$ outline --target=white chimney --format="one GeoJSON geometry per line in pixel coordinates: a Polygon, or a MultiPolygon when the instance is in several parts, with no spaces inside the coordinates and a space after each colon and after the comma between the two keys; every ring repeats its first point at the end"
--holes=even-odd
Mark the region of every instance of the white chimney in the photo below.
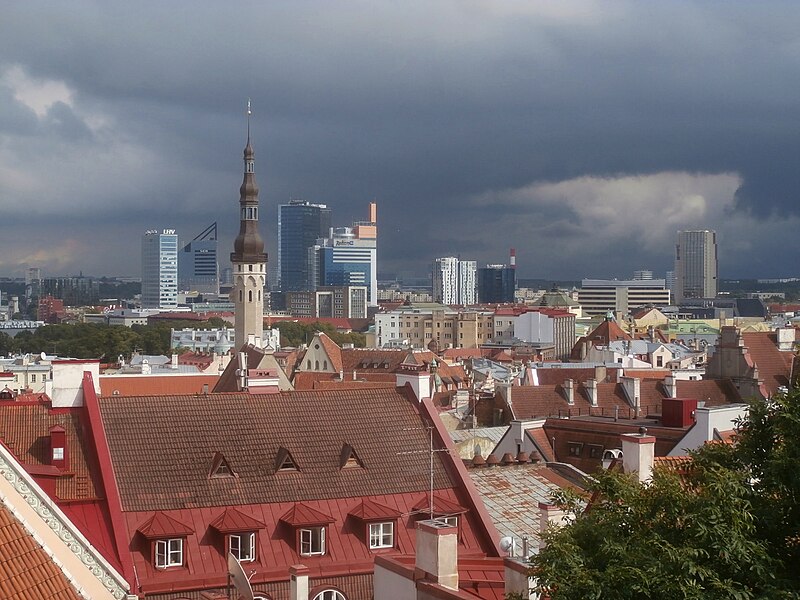
{"type": "Polygon", "coordinates": [[[454,590],[458,590],[458,528],[441,521],[433,520],[418,521],[416,535],[416,568],[424,573],[434,581],[444,587],[454,590]]]}
{"type": "Polygon", "coordinates": [[[178,354],[174,352],[171,356],[171,369],[176,370],[178,369],[178,354]]]}
{"type": "Polygon", "coordinates": [[[664,384],[667,393],[667,397],[672,398],[677,398],[677,382],[674,376],[670,374],[664,380],[664,384]]]}
{"type": "Polygon", "coordinates": [[[564,388],[568,404],[573,405],[574,403],[574,382],[571,378],[564,381],[564,388]]]}
{"type": "Polygon", "coordinates": [[[591,405],[594,407],[598,406],[598,398],[597,381],[594,379],[587,379],[585,384],[591,405]]]}
{"type": "Polygon", "coordinates": [[[530,598],[534,597],[530,591],[536,584],[535,578],[529,576],[530,566],[526,558],[504,558],[504,595],[507,597],[512,594],[518,594],[523,598],[530,598]]]}
{"type": "Polygon", "coordinates": [[[410,384],[417,400],[422,402],[422,399],[430,397],[430,375],[428,371],[423,369],[401,369],[396,374],[396,386],[401,387],[410,384]]]}
{"type": "Polygon", "coordinates": [[[554,504],[543,502],[539,502],[539,514],[540,518],[539,529],[540,536],[539,549],[542,550],[546,545],[541,535],[544,532],[551,526],[559,526],[564,524],[566,515],[561,508],[554,504]]]}
{"type": "Polygon", "coordinates": [[[310,569],[303,564],[289,566],[290,580],[290,600],[307,600],[309,596],[309,577],[310,569]]]}
{"type": "Polygon", "coordinates": [[[652,477],[655,453],[655,446],[656,438],[646,434],[646,429],[642,428],[641,432],[637,434],[630,433],[621,435],[623,459],[623,471],[626,473],[636,473],[640,483],[648,482],[652,477]]]}
{"type": "Polygon", "coordinates": [[[634,409],[634,413],[637,418],[639,417],[641,404],[641,382],[639,378],[624,376],[619,378],[620,379],[626,398],[630,406],[634,409]]]}
{"type": "Polygon", "coordinates": [[[792,351],[795,340],[795,329],[791,327],[781,327],[776,330],[778,350],[783,352],[792,351]]]}

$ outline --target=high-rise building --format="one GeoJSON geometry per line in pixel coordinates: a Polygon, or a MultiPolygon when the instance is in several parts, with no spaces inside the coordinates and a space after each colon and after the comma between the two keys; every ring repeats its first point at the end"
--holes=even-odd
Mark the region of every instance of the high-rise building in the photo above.
{"type": "Polygon", "coordinates": [[[680,303],[684,298],[715,298],[718,291],[718,251],[716,239],[716,232],[712,230],[678,231],[676,248],[675,267],[676,303],[680,303]]]}
{"type": "Polygon", "coordinates": [[[316,244],[317,240],[328,235],[331,225],[331,210],[324,204],[315,204],[300,200],[291,200],[288,204],[280,205],[278,209],[278,262],[280,278],[279,286],[282,291],[300,291],[314,289],[310,282],[308,258],[308,249],[316,244]]]}
{"type": "Polygon", "coordinates": [[[234,242],[234,251],[230,256],[233,269],[233,285],[229,297],[233,300],[235,309],[235,343],[238,348],[251,341],[259,347],[263,342],[264,293],[265,292],[267,255],[264,251],[264,243],[258,231],[258,187],[255,179],[254,154],[250,139],[250,107],[248,102],[248,121],[247,142],[244,151],[244,169],[243,182],[240,188],[240,231],[234,242]]]}
{"type": "Polygon", "coordinates": [[[456,257],[442,257],[434,260],[432,267],[432,289],[434,301],[449,305],[473,305],[477,303],[477,280],[476,276],[477,262],[469,260],[461,260],[456,257]]]}
{"type": "Polygon", "coordinates": [[[174,229],[165,229],[160,232],[156,230],[150,230],[145,233],[142,239],[142,308],[174,309],[177,305],[178,277],[178,237],[174,229]]]}
{"type": "Polygon", "coordinates": [[[320,286],[365,286],[367,290],[367,300],[369,305],[373,306],[377,305],[377,205],[373,201],[369,206],[369,218],[365,221],[356,221],[351,227],[331,228],[327,237],[316,240],[316,244],[307,250],[307,268],[309,275],[309,289],[315,289],[320,286]]]}
{"type": "Polygon", "coordinates": [[[215,221],[181,249],[178,259],[179,286],[181,290],[215,294],[219,294],[219,268],[217,256],[217,225],[215,221]]]}
{"type": "Polygon", "coordinates": [[[635,270],[633,276],[633,280],[639,281],[652,280],[653,278],[653,271],[649,270],[635,270]]]}

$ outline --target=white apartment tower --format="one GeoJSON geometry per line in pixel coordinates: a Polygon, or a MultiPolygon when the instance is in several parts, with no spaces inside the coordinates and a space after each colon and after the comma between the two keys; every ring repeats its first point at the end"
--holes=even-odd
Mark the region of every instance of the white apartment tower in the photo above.
{"type": "Polygon", "coordinates": [[[718,291],[718,254],[715,230],[711,230],[678,231],[676,249],[675,270],[676,302],[680,303],[685,298],[715,298],[718,291]]]}
{"type": "Polygon", "coordinates": [[[174,229],[165,229],[161,231],[155,230],[147,230],[142,239],[142,308],[173,309],[177,307],[178,271],[178,237],[174,229]]]}
{"type": "Polygon", "coordinates": [[[248,121],[247,142],[244,152],[244,171],[243,182],[240,188],[240,231],[234,242],[234,251],[231,255],[233,284],[230,295],[235,307],[235,342],[238,349],[250,341],[259,347],[263,342],[263,312],[264,300],[263,296],[266,283],[266,271],[267,255],[264,251],[264,243],[258,231],[258,187],[255,179],[254,154],[250,139],[250,107],[248,102],[248,121]]]}
{"type": "Polygon", "coordinates": [[[449,305],[473,305],[477,303],[477,262],[468,260],[464,261],[456,257],[442,257],[434,260],[432,268],[432,289],[434,301],[449,305]]]}

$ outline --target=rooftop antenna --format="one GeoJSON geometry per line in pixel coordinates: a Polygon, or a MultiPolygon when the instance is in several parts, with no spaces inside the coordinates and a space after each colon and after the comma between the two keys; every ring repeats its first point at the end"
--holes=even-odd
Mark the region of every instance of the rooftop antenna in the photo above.
{"type": "MultiPolygon", "coordinates": [[[[429,434],[429,448],[427,451],[429,455],[429,519],[434,521],[434,454],[440,452],[449,453],[449,449],[445,448],[434,448],[434,426],[432,423],[425,427],[429,434]]],[[[414,450],[412,451],[398,452],[397,455],[419,454],[425,452],[425,450],[414,450]]],[[[404,428],[403,431],[419,430],[421,428],[404,428]]]]}

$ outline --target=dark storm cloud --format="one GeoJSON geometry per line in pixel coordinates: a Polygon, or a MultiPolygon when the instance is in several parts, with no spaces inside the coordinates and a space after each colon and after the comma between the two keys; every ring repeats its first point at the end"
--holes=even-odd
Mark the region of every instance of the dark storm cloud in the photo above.
{"type": "MultiPolygon", "coordinates": [[[[379,201],[381,270],[422,270],[434,256],[451,253],[497,263],[516,245],[522,275],[560,277],[627,275],[635,268],[669,269],[675,228],[708,227],[720,229],[723,274],[791,273],[798,258],[793,248],[780,252],[784,262],[771,261],[780,239],[800,213],[800,177],[794,165],[800,144],[798,7],[788,3],[403,2],[306,2],[286,3],[16,3],[4,7],[0,29],[0,200],[20,223],[36,201],[54,221],[48,241],[84,240],[103,228],[108,251],[78,244],[68,246],[76,256],[59,267],[131,274],[138,270],[138,238],[144,228],[175,227],[188,238],[219,219],[224,248],[235,234],[246,97],[253,97],[257,172],[266,219],[261,228],[274,250],[276,205],[293,196],[330,204],[337,226],[364,217],[368,200],[379,201]],[[636,194],[650,194],[649,219],[638,218],[636,194]],[[597,212],[597,206],[616,206],[616,213],[597,212]],[[620,194],[630,201],[614,205],[620,194]]],[[[14,265],[36,255],[31,240],[20,237],[14,265]]]]}

